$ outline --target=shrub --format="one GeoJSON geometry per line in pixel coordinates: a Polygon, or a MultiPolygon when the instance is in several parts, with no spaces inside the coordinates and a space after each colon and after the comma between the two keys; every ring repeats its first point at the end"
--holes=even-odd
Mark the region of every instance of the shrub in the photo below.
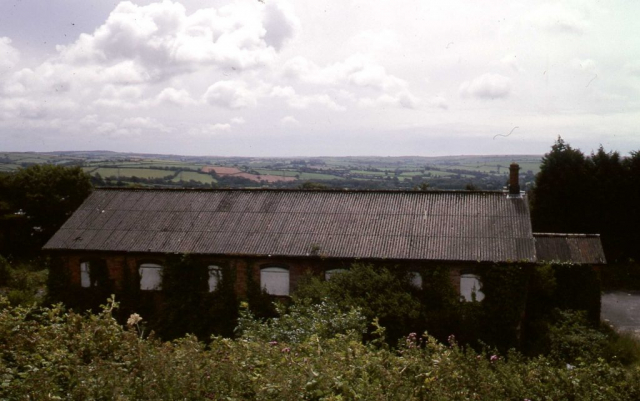
{"type": "Polygon", "coordinates": [[[347,335],[360,341],[362,340],[362,334],[366,332],[367,322],[359,309],[353,308],[347,311],[343,311],[332,301],[326,299],[317,304],[313,304],[308,300],[303,300],[288,307],[280,303],[276,304],[277,317],[261,322],[254,317],[246,304],[242,308],[239,319],[238,332],[242,338],[257,341],[268,342],[273,341],[296,344],[308,341],[313,336],[319,339],[330,339],[340,334],[347,335]]]}
{"type": "MultiPolygon", "coordinates": [[[[12,307],[0,298],[0,399],[122,399],[151,400],[164,399],[313,400],[363,399],[372,400],[540,400],[628,400],[640,398],[640,368],[627,369],[598,360],[581,360],[570,369],[544,357],[526,358],[514,351],[502,356],[489,350],[478,353],[455,342],[445,345],[428,336],[408,335],[399,350],[363,343],[352,336],[336,332],[320,337],[312,330],[292,343],[268,343],[263,336],[245,337],[234,340],[215,336],[207,347],[192,335],[169,342],[161,342],[151,337],[143,338],[135,321],[125,329],[111,317],[116,304],[111,299],[100,313],[81,315],[66,311],[59,305],[48,308],[12,307]]],[[[278,326],[277,332],[288,333],[295,324],[291,321],[255,329],[266,332],[278,326]]],[[[312,307],[301,317],[308,320],[312,307]]],[[[301,327],[313,327],[305,323],[301,327]]]]}
{"type": "Polygon", "coordinates": [[[389,342],[395,343],[397,339],[415,330],[421,311],[420,303],[410,284],[407,271],[399,269],[391,270],[385,267],[354,263],[348,271],[333,275],[329,281],[322,281],[318,278],[311,276],[304,279],[294,295],[293,300],[308,299],[317,303],[325,299],[329,299],[336,303],[340,309],[345,310],[356,308],[371,322],[376,317],[387,330],[389,342]]]}
{"type": "Polygon", "coordinates": [[[606,335],[590,326],[588,323],[585,312],[581,311],[566,311],[556,310],[557,315],[555,324],[551,326],[549,331],[551,348],[550,352],[550,356],[556,360],[568,363],[574,363],[577,361],[594,361],[603,355],[607,339],[606,335]]]}

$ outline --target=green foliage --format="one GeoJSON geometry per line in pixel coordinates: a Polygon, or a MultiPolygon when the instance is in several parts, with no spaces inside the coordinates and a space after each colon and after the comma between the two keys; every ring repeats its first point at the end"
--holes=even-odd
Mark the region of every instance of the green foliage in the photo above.
{"type": "Polygon", "coordinates": [[[0,254],[0,287],[3,287],[7,285],[11,279],[13,270],[10,265],[8,261],[3,257],[0,254]]]}
{"type": "Polygon", "coordinates": [[[606,360],[618,362],[625,366],[632,365],[636,365],[640,364],[640,341],[636,334],[627,332],[618,333],[611,328],[604,327],[603,331],[607,336],[607,343],[603,355],[606,360]]]}
{"type": "Polygon", "coordinates": [[[609,262],[640,258],[640,249],[637,245],[640,241],[640,234],[637,228],[640,223],[640,209],[636,207],[640,202],[640,153],[634,152],[627,158],[622,158],[618,152],[606,152],[602,146],[588,157],[559,138],[544,157],[531,196],[531,212],[534,231],[549,232],[599,233],[609,262]]]}
{"type": "Polygon", "coordinates": [[[298,186],[299,189],[312,190],[321,190],[328,189],[332,188],[328,185],[323,183],[314,182],[310,181],[306,181],[304,182],[298,186]]]}
{"type": "MultiPolygon", "coordinates": [[[[477,325],[477,329],[480,333],[479,338],[486,343],[499,347],[503,350],[520,346],[521,332],[521,325],[527,300],[527,292],[528,276],[525,268],[516,264],[509,264],[505,265],[496,265],[483,267],[479,272],[482,280],[482,290],[485,295],[475,319],[480,318],[482,323],[477,325]]],[[[468,325],[465,329],[466,331],[474,325],[468,325]]]]}
{"type": "Polygon", "coordinates": [[[318,277],[309,276],[300,283],[293,300],[308,299],[318,303],[325,299],[329,299],[336,303],[343,311],[352,308],[358,308],[369,322],[378,317],[381,325],[386,328],[389,340],[394,342],[411,331],[420,315],[420,305],[419,301],[412,291],[407,272],[399,268],[392,271],[386,267],[355,263],[347,271],[333,275],[329,281],[321,281],[318,277]]]}
{"type": "Polygon", "coordinates": [[[278,316],[263,322],[256,319],[246,305],[242,308],[238,322],[238,331],[242,338],[254,341],[268,342],[273,341],[294,344],[300,344],[313,338],[326,340],[341,335],[346,335],[350,338],[360,341],[362,340],[362,334],[366,332],[367,321],[358,309],[354,308],[344,312],[331,300],[326,299],[315,305],[308,300],[303,300],[288,307],[281,303],[276,303],[276,309],[278,316]]]}
{"type": "Polygon", "coordinates": [[[13,211],[23,210],[29,222],[28,228],[30,240],[28,244],[23,244],[24,249],[12,249],[13,253],[26,254],[38,252],[41,247],[58,229],[79,206],[89,194],[92,189],[89,176],[79,167],[67,167],[51,165],[34,165],[20,170],[12,176],[9,182],[8,199],[13,211]]]}
{"type": "Polygon", "coordinates": [[[459,336],[461,332],[461,325],[462,313],[464,305],[461,305],[460,298],[458,293],[451,284],[450,269],[446,266],[423,268],[420,273],[422,277],[423,289],[411,288],[412,291],[418,299],[421,305],[419,323],[414,331],[418,332],[422,332],[426,331],[440,341],[445,342],[450,335],[455,333],[459,336]]]}
{"type": "Polygon", "coordinates": [[[0,291],[5,293],[11,305],[23,305],[40,304],[43,300],[45,293],[45,283],[47,279],[47,275],[46,264],[43,265],[42,261],[22,262],[12,264],[0,255],[0,291]]]}
{"type": "Polygon", "coordinates": [[[272,318],[277,316],[277,311],[276,311],[272,296],[267,293],[266,290],[260,287],[260,283],[255,280],[251,267],[247,265],[245,275],[247,277],[246,282],[247,288],[246,297],[251,313],[255,315],[256,317],[261,319],[266,318],[272,318]]]}
{"type": "Polygon", "coordinates": [[[203,303],[203,298],[208,289],[207,284],[208,274],[206,265],[195,263],[189,255],[172,255],[167,258],[162,271],[162,303],[154,326],[159,335],[164,339],[171,340],[189,334],[202,334],[202,324],[205,319],[196,319],[196,316],[201,316],[201,307],[203,303]]]}
{"type": "Polygon", "coordinates": [[[550,150],[543,158],[540,171],[537,175],[531,201],[531,211],[534,230],[540,232],[574,232],[585,233],[587,228],[586,221],[588,217],[585,196],[590,191],[588,170],[585,156],[581,151],[573,148],[559,137],[550,150]]]}
{"type": "Polygon", "coordinates": [[[181,337],[187,334],[194,334],[203,341],[213,334],[231,336],[236,323],[237,315],[237,302],[234,289],[235,277],[229,268],[222,268],[221,280],[214,292],[209,292],[208,282],[209,274],[207,266],[194,260],[188,255],[175,255],[168,258],[163,270],[163,284],[161,305],[152,327],[163,340],[170,340],[181,337]]]}
{"type": "Polygon", "coordinates": [[[338,334],[321,338],[312,334],[291,343],[268,343],[261,336],[234,340],[215,337],[207,347],[191,336],[163,343],[153,338],[142,338],[137,323],[123,329],[111,316],[115,303],[111,300],[100,314],[82,315],[66,311],[59,306],[41,309],[30,307],[12,307],[0,299],[0,399],[92,399],[147,400],[170,399],[269,400],[335,400],[356,399],[379,400],[631,400],[640,398],[640,370],[607,363],[601,359],[576,361],[571,369],[556,360],[543,357],[527,359],[514,352],[502,355],[487,351],[478,353],[455,344],[443,345],[431,337],[409,334],[398,351],[363,343],[348,335],[338,334]]]}
{"type": "Polygon", "coordinates": [[[589,325],[584,312],[562,311],[556,310],[556,323],[550,328],[550,341],[551,345],[550,356],[555,359],[567,363],[575,363],[581,361],[595,361],[602,356],[606,343],[607,339],[606,335],[589,325]]]}

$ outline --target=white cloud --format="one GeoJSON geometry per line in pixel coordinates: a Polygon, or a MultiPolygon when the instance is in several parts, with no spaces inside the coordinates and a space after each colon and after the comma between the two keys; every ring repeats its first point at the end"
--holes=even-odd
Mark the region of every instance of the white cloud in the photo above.
{"type": "MultiPolygon", "coordinates": [[[[320,86],[328,86],[333,88],[348,87],[359,93],[347,93],[346,97],[356,101],[360,106],[369,107],[375,107],[380,106],[387,107],[416,108],[420,100],[409,90],[407,81],[388,73],[384,67],[363,54],[356,54],[343,61],[331,64],[323,68],[303,57],[298,56],[287,61],[282,69],[285,77],[320,86]]],[[[343,105],[336,107],[337,103],[326,95],[318,95],[314,97],[298,98],[289,102],[292,107],[304,108],[311,102],[324,104],[334,109],[343,109],[343,105]]],[[[342,88],[341,92],[346,92],[342,88]]]]}
{"type": "Polygon", "coordinates": [[[222,68],[234,68],[240,70],[261,67],[272,62],[277,51],[294,33],[297,22],[292,15],[276,5],[260,6],[244,6],[237,2],[219,9],[211,8],[201,9],[188,16],[184,5],[166,0],[160,3],[139,6],[127,1],[119,3],[105,23],[92,34],[84,34],[71,45],[57,47],[60,53],[59,62],[73,65],[96,64],[116,64],[129,61],[137,63],[145,69],[150,79],[159,80],[195,70],[203,66],[216,66],[222,68]]]}
{"type": "Polygon", "coordinates": [[[439,109],[447,110],[449,107],[449,105],[445,98],[441,96],[436,96],[428,100],[428,104],[432,107],[441,108],[439,109]]]}
{"type": "Polygon", "coordinates": [[[390,29],[385,29],[381,30],[366,30],[360,32],[349,40],[350,44],[355,48],[360,49],[366,53],[374,52],[377,53],[383,53],[387,52],[391,49],[397,48],[398,44],[401,40],[397,32],[390,29]]]}
{"type": "Polygon", "coordinates": [[[628,74],[636,77],[640,77],[640,59],[635,61],[628,62],[623,66],[623,70],[628,74]]]}
{"type": "Polygon", "coordinates": [[[227,108],[235,109],[244,108],[251,106],[256,106],[258,94],[249,90],[247,84],[243,81],[219,81],[209,87],[203,96],[204,100],[211,105],[227,108]]]}
{"type": "Polygon", "coordinates": [[[296,93],[295,89],[290,86],[283,87],[281,86],[276,86],[270,92],[269,97],[285,99],[289,106],[296,109],[305,109],[314,104],[321,105],[336,111],[344,111],[346,108],[335,101],[328,94],[304,95],[300,95],[296,93]]]}
{"type": "Polygon", "coordinates": [[[335,63],[322,68],[312,62],[301,56],[295,57],[287,61],[284,66],[284,72],[285,76],[316,84],[331,85],[351,84],[360,87],[367,87],[385,91],[404,89],[407,85],[406,81],[387,73],[386,69],[381,65],[361,54],[356,54],[349,57],[344,61],[335,63]]]}
{"type": "Polygon", "coordinates": [[[482,99],[487,99],[504,98],[508,97],[511,91],[511,80],[507,77],[497,74],[487,73],[472,80],[464,82],[460,87],[460,93],[464,96],[470,96],[482,99]]]}
{"type": "Polygon", "coordinates": [[[589,27],[589,23],[582,12],[578,10],[570,8],[560,3],[552,2],[541,6],[531,14],[531,21],[535,24],[551,32],[577,34],[583,34],[589,27]]]}
{"type": "Polygon", "coordinates": [[[503,64],[507,66],[514,71],[519,72],[524,72],[524,69],[523,69],[518,61],[517,56],[516,54],[509,54],[505,56],[499,61],[503,64]]]}
{"type": "Polygon", "coordinates": [[[156,97],[156,103],[172,104],[170,105],[185,106],[194,105],[198,103],[190,96],[189,92],[184,89],[176,89],[172,87],[169,87],[162,90],[156,97]]]}
{"type": "Polygon", "coordinates": [[[591,73],[593,74],[597,73],[596,64],[594,60],[590,59],[586,59],[582,60],[583,59],[574,58],[570,64],[573,69],[578,71],[591,73]]]}
{"type": "Polygon", "coordinates": [[[123,128],[137,128],[151,130],[168,131],[168,129],[163,125],[159,123],[154,119],[149,117],[130,117],[132,118],[127,118],[122,121],[121,126],[123,128]]]}
{"type": "Polygon", "coordinates": [[[10,38],[4,37],[0,37],[0,75],[14,68],[17,64],[20,59],[20,53],[11,44],[12,42],[10,38]]]}
{"type": "Polygon", "coordinates": [[[365,107],[397,107],[411,109],[417,108],[418,107],[420,100],[407,91],[403,91],[394,95],[384,94],[376,98],[362,98],[359,102],[360,106],[365,107]]]}
{"type": "Polygon", "coordinates": [[[98,98],[94,103],[95,105],[120,108],[130,108],[144,105],[143,92],[142,88],[138,86],[105,85],[102,89],[98,98]]]}
{"type": "Polygon", "coordinates": [[[278,51],[282,48],[284,44],[294,36],[299,27],[300,22],[291,9],[280,3],[273,1],[268,1],[264,11],[264,27],[266,31],[264,38],[265,42],[267,43],[278,51]]]}
{"type": "Polygon", "coordinates": [[[188,131],[187,134],[191,136],[198,137],[207,137],[218,134],[222,132],[231,132],[231,124],[227,123],[214,123],[212,124],[202,124],[191,127],[188,131]]]}
{"type": "Polygon", "coordinates": [[[299,125],[299,122],[295,117],[291,116],[284,116],[280,121],[282,125],[287,126],[295,126],[299,125]]]}
{"type": "Polygon", "coordinates": [[[231,123],[237,125],[242,125],[246,122],[244,118],[240,117],[236,117],[231,119],[231,123]]]}

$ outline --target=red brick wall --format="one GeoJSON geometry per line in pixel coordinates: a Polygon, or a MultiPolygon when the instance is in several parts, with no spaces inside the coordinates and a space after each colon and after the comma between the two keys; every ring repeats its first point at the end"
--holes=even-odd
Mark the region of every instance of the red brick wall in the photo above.
{"type": "MultiPolygon", "coordinates": [[[[314,258],[245,258],[229,256],[216,257],[208,256],[193,256],[208,264],[227,265],[236,271],[236,291],[241,298],[247,293],[247,273],[251,274],[255,282],[260,283],[260,268],[275,265],[289,268],[290,276],[290,290],[294,292],[303,274],[311,273],[323,277],[326,270],[347,268],[355,261],[346,259],[342,260],[314,258]]],[[[101,259],[106,261],[109,278],[113,281],[116,291],[122,290],[124,277],[137,277],[137,269],[140,264],[146,262],[155,262],[162,264],[165,259],[165,255],[131,254],[122,255],[107,253],[85,253],[81,254],[67,254],[62,256],[67,267],[72,284],[80,287],[80,263],[86,260],[101,259]],[[128,275],[124,274],[125,269],[129,270],[128,275]]],[[[374,265],[387,266],[403,266],[416,271],[424,267],[428,269],[430,262],[382,261],[374,261],[374,265]]],[[[451,264],[450,269],[450,276],[453,287],[458,293],[460,289],[460,270],[466,266],[463,264],[451,264]]]]}

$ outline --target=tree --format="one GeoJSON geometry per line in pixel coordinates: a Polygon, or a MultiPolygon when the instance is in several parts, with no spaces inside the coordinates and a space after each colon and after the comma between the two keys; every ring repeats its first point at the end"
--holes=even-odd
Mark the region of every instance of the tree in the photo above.
{"type": "Polygon", "coordinates": [[[543,157],[540,171],[536,177],[535,185],[531,194],[531,207],[532,223],[534,231],[543,232],[588,232],[587,215],[587,194],[593,190],[589,177],[587,160],[581,151],[573,148],[559,136],[549,152],[543,157]]]}
{"type": "Polygon", "coordinates": [[[640,240],[640,235],[637,228],[640,223],[640,212],[637,206],[640,202],[640,156],[638,152],[632,152],[629,158],[622,158],[618,152],[607,152],[602,146],[588,157],[558,138],[551,151],[543,157],[540,173],[536,176],[535,185],[531,193],[532,221],[534,231],[545,232],[600,233],[607,260],[611,262],[625,260],[629,258],[637,259],[640,255],[640,250],[637,245],[640,240]]]}
{"type": "Polygon", "coordinates": [[[308,190],[320,190],[331,189],[328,185],[321,183],[309,181],[305,181],[305,182],[299,185],[298,187],[299,189],[308,190]]]}
{"type": "Polygon", "coordinates": [[[66,167],[50,165],[34,165],[27,168],[21,169],[12,177],[10,185],[10,202],[15,211],[22,210],[29,221],[29,227],[33,241],[32,246],[38,250],[60,227],[88,196],[92,189],[90,181],[90,176],[79,167],[66,167]]]}

